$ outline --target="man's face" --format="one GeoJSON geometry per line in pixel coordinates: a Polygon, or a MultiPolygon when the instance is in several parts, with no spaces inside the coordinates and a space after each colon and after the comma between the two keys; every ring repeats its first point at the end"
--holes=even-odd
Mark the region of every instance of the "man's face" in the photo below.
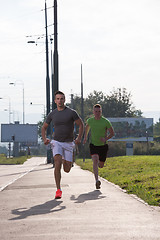
{"type": "Polygon", "coordinates": [[[94,108],[93,113],[95,117],[96,118],[100,118],[102,113],[102,109],[100,108],[94,108]]]}
{"type": "Polygon", "coordinates": [[[55,102],[57,105],[57,107],[64,107],[65,100],[65,96],[61,94],[57,94],[55,97],[55,102]]]}

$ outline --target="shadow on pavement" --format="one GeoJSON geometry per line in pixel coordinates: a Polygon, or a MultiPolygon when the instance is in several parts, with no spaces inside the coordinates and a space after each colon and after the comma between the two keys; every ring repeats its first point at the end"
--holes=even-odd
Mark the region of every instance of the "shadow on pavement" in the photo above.
{"type": "Polygon", "coordinates": [[[60,206],[63,201],[58,201],[54,199],[54,200],[49,201],[45,203],[35,206],[32,207],[28,209],[22,208],[20,208],[12,210],[12,214],[16,215],[18,216],[10,219],[8,220],[15,220],[24,219],[30,216],[45,214],[51,213],[63,210],[67,207],[65,206],[60,206]],[[55,209],[55,208],[59,206],[59,208],[55,209]]]}
{"type": "Polygon", "coordinates": [[[74,203],[82,203],[86,201],[92,200],[96,200],[101,199],[106,197],[104,196],[100,196],[103,194],[99,191],[101,190],[94,190],[94,191],[86,193],[79,195],[76,199],[74,195],[72,195],[70,199],[74,201],[76,202],[74,203]]]}

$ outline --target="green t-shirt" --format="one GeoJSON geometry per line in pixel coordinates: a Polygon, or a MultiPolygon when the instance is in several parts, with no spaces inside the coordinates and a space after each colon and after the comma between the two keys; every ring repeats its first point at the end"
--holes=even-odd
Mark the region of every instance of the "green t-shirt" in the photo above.
{"type": "Polygon", "coordinates": [[[93,117],[92,117],[87,120],[87,124],[90,126],[91,134],[91,143],[95,145],[96,146],[101,146],[105,144],[105,143],[100,140],[101,137],[105,137],[105,135],[106,129],[110,128],[112,126],[109,120],[105,118],[102,115],[101,118],[98,120],[97,120],[93,117]]]}

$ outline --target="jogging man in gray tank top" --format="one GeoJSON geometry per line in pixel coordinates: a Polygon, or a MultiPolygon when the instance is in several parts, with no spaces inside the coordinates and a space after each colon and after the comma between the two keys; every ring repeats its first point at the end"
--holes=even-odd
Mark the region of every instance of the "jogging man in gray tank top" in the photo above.
{"type": "Polygon", "coordinates": [[[55,166],[54,173],[57,189],[55,197],[56,199],[61,198],[62,194],[61,187],[60,188],[61,174],[61,167],[63,163],[63,168],[65,172],[69,173],[72,166],[73,156],[73,150],[75,146],[75,144],[80,144],[83,133],[84,127],[82,120],[76,111],[70,108],[65,106],[65,96],[63,92],[59,91],[58,90],[55,94],[55,102],[57,106],[57,109],[55,109],[51,112],[48,114],[47,118],[42,127],[42,137],[45,145],[51,143],[55,166]],[[46,138],[46,132],[47,128],[52,121],[54,128],[54,134],[53,139],[51,142],[50,139],[46,138]],[[77,137],[73,142],[73,139],[74,123],[78,124],[79,129],[79,133],[77,137]]]}

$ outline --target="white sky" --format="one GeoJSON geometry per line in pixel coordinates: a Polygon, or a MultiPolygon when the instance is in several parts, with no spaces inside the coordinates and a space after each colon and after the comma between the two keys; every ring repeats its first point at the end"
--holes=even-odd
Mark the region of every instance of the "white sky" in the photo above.
{"type": "MultiPolygon", "coordinates": [[[[70,93],[80,94],[80,70],[81,64],[83,65],[84,97],[95,90],[108,94],[115,88],[124,87],[133,95],[132,100],[136,108],[146,112],[153,111],[158,113],[160,118],[159,96],[160,88],[160,0],[82,0],[78,1],[74,0],[57,0],[58,6],[58,41],[59,63],[59,89],[65,92],[67,101],[70,101],[70,93]]],[[[41,120],[41,115],[44,110],[43,106],[46,101],[46,88],[45,83],[46,79],[45,75],[46,71],[44,38],[38,40],[37,45],[26,43],[30,40],[37,40],[37,35],[42,36],[45,32],[44,10],[43,12],[45,0],[8,0],[1,2],[0,13],[0,97],[5,98],[0,100],[0,122],[8,120],[8,113],[3,111],[8,108],[9,96],[11,103],[11,110],[14,111],[14,120],[18,120],[22,121],[22,89],[24,83],[25,97],[25,109],[26,121],[30,123],[34,123],[34,119],[33,113],[37,113],[40,119],[36,119],[36,121],[41,120]],[[9,82],[16,82],[16,86],[9,85],[9,82]],[[43,105],[31,106],[30,102],[43,105]]],[[[48,25],[53,25],[53,8],[48,9],[48,25]]],[[[53,1],[47,0],[47,7],[53,7],[53,1]]],[[[53,34],[53,26],[48,28],[49,34],[53,34]]]]}

